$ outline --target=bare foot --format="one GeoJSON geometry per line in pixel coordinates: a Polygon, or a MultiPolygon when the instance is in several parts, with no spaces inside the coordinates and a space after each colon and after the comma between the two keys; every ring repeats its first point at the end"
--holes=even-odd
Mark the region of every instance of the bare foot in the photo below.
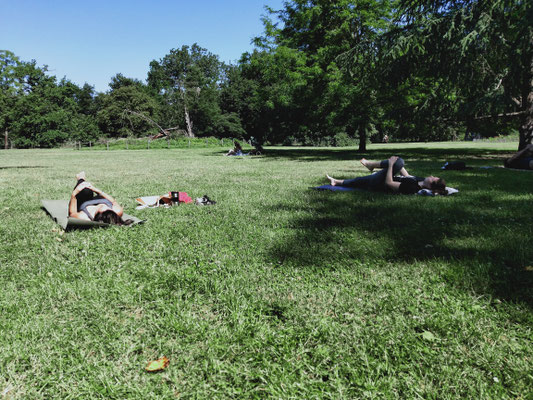
{"type": "Polygon", "coordinates": [[[86,179],[85,172],[86,171],[82,171],[80,172],[76,175],[76,179],[78,180],[82,179],[84,180],[86,179]]]}
{"type": "Polygon", "coordinates": [[[372,172],[374,168],[369,166],[368,163],[368,161],[364,158],[363,157],[360,161],[362,165],[366,167],[368,170],[372,172]]]}
{"type": "Polygon", "coordinates": [[[327,174],[326,175],[327,179],[330,180],[330,184],[331,186],[335,186],[339,184],[342,184],[343,181],[335,179],[331,177],[327,174]]]}

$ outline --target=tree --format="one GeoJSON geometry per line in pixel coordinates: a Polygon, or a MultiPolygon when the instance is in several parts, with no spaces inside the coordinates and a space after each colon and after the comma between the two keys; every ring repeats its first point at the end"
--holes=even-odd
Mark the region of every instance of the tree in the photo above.
{"type": "Polygon", "coordinates": [[[0,128],[5,135],[4,144],[4,148],[8,149],[8,130],[12,116],[11,114],[16,97],[22,87],[17,71],[22,64],[19,58],[12,52],[5,50],[0,50],[0,128]]]}
{"type": "Polygon", "coordinates": [[[145,136],[157,133],[159,129],[149,120],[160,119],[160,105],[156,98],[157,95],[146,85],[138,80],[125,77],[121,74],[117,74],[116,76],[112,77],[110,85],[111,90],[106,94],[100,96],[99,101],[99,110],[97,114],[97,118],[100,129],[109,137],[145,136]]]}
{"type": "Polygon", "coordinates": [[[217,56],[200,47],[196,43],[191,46],[183,46],[180,50],[172,49],[169,54],[158,61],[154,60],[150,63],[150,69],[148,75],[148,84],[162,96],[169,111],[166,116],[166,125],[185,125],[188,137],[193,137],[195,130],[203,134],[210,133],[220,113],[218,96],[219,94],[218,87],[221,77],[223,64],[219,61],[217,56]]]}
{"type": "Polygon", "coordinates": [[[471,127],[490,117],[496,119],[510,119],[518,129],[520,137],[519,150],[533,139],[533,26],[533,7],[531,2],[518,0],[400,0],[396,28],[382,38],[390,43],[386,51],[380,54],[381,61],[388,66],[388,71],[403,71],[404,75],[410,71],[416,71],[418,75],[445,83],[447,93],[454,93],[453,99],[447,98],[452,104],[445,119],[460,121],[471,127]]]}
{"type": "Polygon", "coordinates": [[[255,51],[243,54],[238,67],[232,70],[226,83],[222,85],[222,106],[225,112],[239,114],[247,138],[253,137],[258,143],[271,142],[283,142],[301,128],[303,117],[303,113],[298,108],[297,96],[305,86],[306,81],[301,69],[305,67],[305,55],[299,51],[282,46],[278,47],[272,50],[255,51]]]}
{"type": "MultiPolygon", "coordinates": [[[[345,74],[339,63],[339,57],[364,40],[370,41],[389,25],[387,18],[390,13],[389,1],[381,0],[361,0],[357,1],[341,0],[333,2],[328,0],[293,0],[284,2],[284,8],[279,11],[269,10],[282,24],[281,29],[269,19],[265,19],[265,37],[256,39],[256,43],[266,46],[286,47],[300,52],[305,55],[305,65],[298,71],[306,77],[306,86],[294,98],[298,103],[294,105],[301,110],[305,110],[305,117],[302,121],[301,129],[304,135],[326,136],[340,132],[346,132],[353,136],[358,131],[360,150],[365,150],[367,134],[380,112],[376,99],[375,87],[372,85],[371,74],[364,75],[365,79],[354,79],[354,76],[363,76],[361,73],[345,74]]],[[[359,65],[359,72],[369,70],[359,65]]]]}
{"type": "Polygon", "coordinates": [[[95,106],[92,89],[88,84],[82,89],[66,79],[62,79],[59,84],[54,76],[47,76],[47,66],[38,67],[35,60],[28,62],[21,61],[11,52],[3,50],[0,54],[0,84],[1,88],[0,97],[0,125],[9,135],[11,144],[16,147],[51,147],[59,145],[70,139],[93,138],[100,134],[94,119],[95,106]]]}

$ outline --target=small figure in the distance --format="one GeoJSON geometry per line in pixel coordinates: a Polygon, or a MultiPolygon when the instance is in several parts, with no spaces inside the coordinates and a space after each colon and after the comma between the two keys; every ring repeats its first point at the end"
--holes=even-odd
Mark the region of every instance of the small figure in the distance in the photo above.
{"type": "Polygon", "coordinates": [[[230,149],[225,155],[228,156],[242,156],[243,154],[243,150],[241,144],[237,141],[235,139],[234,144],[234,148],[230,149]]]}

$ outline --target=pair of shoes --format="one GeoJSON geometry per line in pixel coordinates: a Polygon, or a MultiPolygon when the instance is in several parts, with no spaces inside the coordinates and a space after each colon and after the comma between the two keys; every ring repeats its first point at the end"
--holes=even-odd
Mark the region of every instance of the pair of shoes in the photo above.
{"type": "Polygon", "coordinates": [[[212,205],[216,204],[216,201],[211,200],[207,195],[204,195],[203,197],[195,199],[195,204],[198,205],[212,205]]]}

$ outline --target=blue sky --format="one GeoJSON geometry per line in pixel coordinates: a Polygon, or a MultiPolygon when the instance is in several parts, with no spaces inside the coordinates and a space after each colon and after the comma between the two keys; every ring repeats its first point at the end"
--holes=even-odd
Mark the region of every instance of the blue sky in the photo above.
{"type": "Polygon", "coordinates": [[[265,14],[264,4],[279,10],[284,0],[126,0],[0,0],[0,49],[13,51],[21,60],[28,61],[35,58],[39,66],[48,65],[51,74],[60,78],[64,77],[81,86],[86,82],[94,86],[97,91],[107,91],[111,76],[120,73],[130,78],[146,79],[150,61],[164,57],[171,49],[195,43],[220,57],[221,61],[230,62],[238,60],[241,54],[252,49],[251,39],[263,32],[261,16],[265,14]]]}

